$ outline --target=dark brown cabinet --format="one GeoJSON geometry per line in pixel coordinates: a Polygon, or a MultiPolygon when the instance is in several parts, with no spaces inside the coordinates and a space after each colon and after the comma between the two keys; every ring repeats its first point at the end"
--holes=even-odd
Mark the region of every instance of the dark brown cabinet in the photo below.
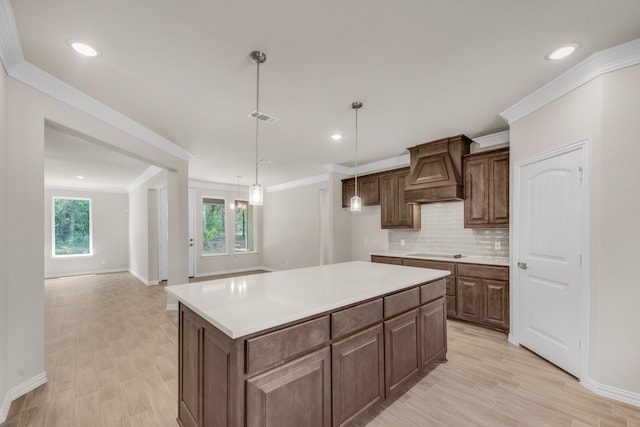
{"type": "Polygon", "coordinates": [[[271,370],[247,381],[246,385],[247,427],[271,426],[288,427],[308,426],[327,427],[332,426],[331,415],[331,356],[329,348],[324,348],[280,367],[271,370]]]}
{"type": "MultiPolygon", "coordinates": [[[[366,175],[358,178],[358,195],[361,197],[363,206],[371,206],[380,204],[380,197],[379,174],[373,175],[366,175]]],[[[355,178],[350,178],[342,181],[342,207],[350,207],[350,200],[355,194],[355,178]]]]}
{"type": "Polygon", "coordinates": [[[465,213],[465,228],[507,228],[509,224],[509,149],[470,155],[466,156],[464,160],[465,188],[465,199],[464,203],[465,213]]]}
{"type": "Polygon", "coordinates": [[[414,310],[384,322],[385,344],[385,360],[386,386],[387,394],[391,393],[397,386],[417,375],[420,369],[420,357],[419,346],[420,340],[418,316],[419,310],[415,309],[414,310]]]}
{"type": "Polygon", "coordinates": [[[459,318],[506,331],[509,329],[509,302],[508,267],[476,265],[471,264],[467,265],[459,264],[458,268],[457,289],[457,306],[459,318]]]}
{"type": "Polygon", "coordinates": [[[381,229],[419,229],[421,225],[420,209],[420,205],[405,203],[405,190],[407,179],[409,172],[409,168],[405,168],[395,171],[390,171],[379,176],[380,184],[381,229]]]}
{"type": "Polygon", "coordinates": [[[456,263],[406,258],[405,259],[397,258],[401,260],[403,265],[442,270],[448,270],[451,274],[445,277],[446,283],[446,304],[447,316],[453,318],[457,318],[456,291],[456,263]]]}
{"type": "Polygon", "coordinates": [[[432,363],[441,361],[446,358],[447,347],[446,324],[446,314],[444,298],[440,298],[421,306],[419,315],[420,317],[421,339],[421,356],[422,370],[427,371],[432,368],[432,363]]]}
{"type": "Polygon", "coordinates": [[[345,425],[365,411],[371,406],[385,398],[384,379],[384,345],[382,324],[379,324],[364,331],[342,340],[332,345],[333,383],[333,426],[340,426],[345,425]]]}

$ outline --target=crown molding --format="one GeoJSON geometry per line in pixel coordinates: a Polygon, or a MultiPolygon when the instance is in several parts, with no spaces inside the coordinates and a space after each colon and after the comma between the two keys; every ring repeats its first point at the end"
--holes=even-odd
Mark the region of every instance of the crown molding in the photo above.
{"type": "Polygon", "coordinates": [[[233,184],[222,183],[201,181],[197,180],[189,180],[188,185],[189,188],[208,189],[218,190],[235,192],[248,193],[249,189],[249,186],[233,184]]]}
{"type": "Polygon", "coordinates": [[[624,68],[640,64],[640,38],[601,51],[593,54],[542,87],[518,102],[500,114],[500,115],[509,125],[543,107],[590,81],[604,74],[624,68]]]}
{"type": "MultiPolygon", "coordinates": [[[[409,166],[410,162],[410,158],[409,154],[399,156],[385,159],[358,166],[357,171],[359,175],[372,173],[409,166]]],[[[356,171],[356,167],[349,167],[337,164],[328,164],[324,167],[330,172],[335,172],[347,175],[355,175],[356,171]]]]}
{"type": "Polygon", "coordinates": [[[275,192],[290,189],[306,186],[318,183],[326,182],[330,179],[328,174],[323,174],[319,175],[301,179],[285,183],[267,187],[265,189],[266,192],[275,192]]]}
{"type": "Polygon", "coordinates": [[[352,168],[338,164],[328,164],[324,165],[324,167],[328,172],[333,173],[338,173],[346,175],[350,175],[354,172],[352,172],[352,168]]]}
{"type": "Polygon", "coordinates": [[[507,144],[510,142],[510,134],[509,129],[505,131],[499,132],[479,137],[473,138],[471,139],[475,142],[481,147],[484,148],[498,145],[507,144]]]}
{"type": "Polygon", "coordinates": [[[8,71],[13,66],[25,60],[20,41],[10,1],[8,0],[0,0],[0,58],[8,75],[8,71]]]}
{"type": "Polygon", "coordinates": [[[126,187],[126,193],[130,193],[139,187],[150,179],[157,174],[164,170],[164,169],[152,165],[148,168],[133,181],[126,187]]]}

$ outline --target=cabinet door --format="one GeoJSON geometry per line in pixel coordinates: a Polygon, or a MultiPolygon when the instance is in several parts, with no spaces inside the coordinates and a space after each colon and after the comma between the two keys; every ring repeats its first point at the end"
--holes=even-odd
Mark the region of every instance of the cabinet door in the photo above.
{"type": "Polygon", "coordinates": [[[490,165],[489,194],[489,222],[494,225],[509,225],[509,153],[507,152],[489,158],[490,165]]]}
{"type": "MultiPolygon", "coordinates": [[[[368,176],[358,177],[358,195],[361,197],[363,206],[380,205],[379,175],[375,175],[373,176],[368,176]]],[[[353,197],[355,193],[355,179],[342,180],[342,201],[343,207],[349,207],[351,197],[353,197]]]]}
{"type": "Polygon", "coordinates": [[[424,371],[430,370],[432,362],[445,359],[447,350],[447,340],[445,298],[440,298],[420,307],[421,364],[424,371]]]}
{"type": "Polygon", "coordinates": [[[331,427],[331,377],[330,354],[329,348],[324,348],[280,367],[271,370],[254,378],[247,380],[246,385],[246,397],[247,427],[269,426],[288,427],[310,426],[319,427],[331,427]]]}
{"type": "Polygon", "coordinates": [[[388,174],[380,177],[381,209],[381,228],[392,228],[397,224],[398,218],[398,176],[394,174],[388,174]]]}
{"type": "Polygon", "coordinates": [[[332,345],[332,356],[333,426],[343,426],[371,406],[384,399],[384,351],[383,326],[380,324],[338,342],[332,345]]]}
{"type": "Polygon", "coordinates": [[[457,314],[460,319],[478,322],[482,322],[484,318],[484,292],[482,280],[483,279],[458,276],[457,281],[457,314]]]}
{"type": "Polygon", "coordinates": [[[386,389],[387,395],[399,385],[418,374],[420,368],[418,310],[417,309],[384,322],[385,344],[385,369],[386,389]]]}
{"type": "Polygon", "coordinates": [[[179,365],[179,418],[183,426],[188,427],[202,426],[203,408],[203,401],[201,381],[202,375],[201,365],[204,331],[204,325],[200,319],[189,311],[184,310],[181,305],[179,324],[179,338],[180,342],[179,365]]]}
{"type": "Polygon", "coordinates": [[[470,226],[484,225],[489,223],[489,190],[488,186],[489,176],[489,163],[487,157],[477,158],[465,158],[465,198],[464,202],[465,214],[465,227],[470,226]]]}
{"type": "Polygon", "coordinates": [[[508,282],[489,280],[484,280],[485,292],[485,305],[486,309],[484,323],[504,329],[509,329],[509,303],[508,282]]]}

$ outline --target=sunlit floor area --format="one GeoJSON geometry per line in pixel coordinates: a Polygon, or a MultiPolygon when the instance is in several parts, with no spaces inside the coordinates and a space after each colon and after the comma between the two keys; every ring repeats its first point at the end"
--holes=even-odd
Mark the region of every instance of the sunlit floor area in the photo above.
{"type": "MultiPolygon", "coordinates": [[[[79,427],[108,426],[177,426],[177,311],[167,312],[164,286],[146,286],[127,273],[110,274],[45,280],[45,344],[47,383],[13,402],[7,421],[0,426],[75,426],[79,427]]],[[[401,427],[406,426],[640,426],[640,409],[593,394],[570,376],[525,349],[508,344],[504,334],[480,328],[467,323],[450,321],[448,326],[449,350],[447,363],[438,366],[428,375],[415,382],[410,390],[399,398],[387,400],[380,411],[358,425],[401,427]]]]}

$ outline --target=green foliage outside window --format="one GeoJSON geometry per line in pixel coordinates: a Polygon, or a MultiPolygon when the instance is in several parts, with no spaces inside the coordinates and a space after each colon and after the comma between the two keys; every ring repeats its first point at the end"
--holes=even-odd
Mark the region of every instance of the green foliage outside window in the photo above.
{"type": "Polygon", "coordinates": [[[202,250],[204,254],[219,254],[226,253],[225,213],[225,203],[223,199],[203,198],[202,214],[203,222],[203,234],[202,238],[203,246],[202,250]]]}
{"type": "Polygon", "coordinates": [[[55,224],[54,255],[83,255],[91,253],[91,201],[88,199],[54,198],[54,220],[55,224]]]}
{"type": "Polygon", "coordinates": [[[254,250],[253,237],[253,206],[249,205],[246,201],[235,200],[235,252],[249,252],[254,250]]]}

